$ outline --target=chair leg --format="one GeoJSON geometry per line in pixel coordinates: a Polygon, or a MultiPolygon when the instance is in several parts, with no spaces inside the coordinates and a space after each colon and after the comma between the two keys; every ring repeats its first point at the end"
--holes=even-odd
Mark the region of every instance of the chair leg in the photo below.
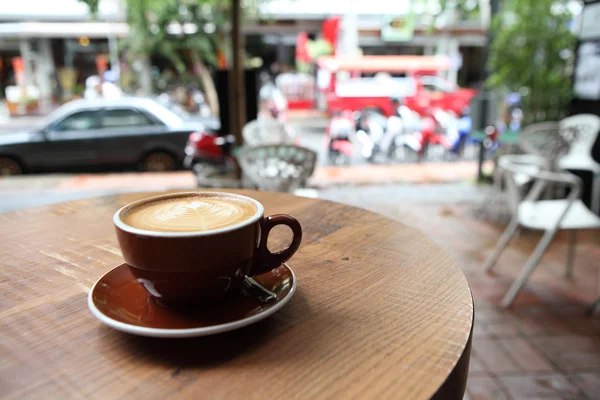
{"type": "Polygon", "coordinates": [[[541,257],[544,253],[551,242],[557,230],[551,230],[545,232],[545,233],[532,254],[523,268],[518,278],[513,283],[505,295],[502,301],[502,305],[505,307],[509,307],[518,293],[526,282],[529,276],[538,263],[541,257]]]}
{"type": "Polygon", "coordinates": [[[594,176],[594,179],[592,185],[592,190],[591,207],[592,211],[598,215],[599,213],[600,215],[600,176],[594,176]]]}
{"type": "Polygon", "coordinates": [[[600,309],[600,270],[599,268],[598,275],[598,299],[586,309],[585,314],[585,315],[589,316],[593,314],[599,307],[600,309]]]}
{"type": "Polygon", "coordinates": [[[490,272],[502,252],[508,244],[510,240],[517,230],[519,226],[518,216],[515,215],[504,232],[501,236],[497,245],[493,252],[486,261],[483,268],[485,272],[490,272]]]}
{"type": "Polygon", "coordinates": [[[576,230],[568,230],[568,242],[567,257],[565,273],[565,278],[572,278],[572,271],[575,254],[576,240],[576,230]]]}
{"type": "Polygon", "coordinates": [[[591,316],[600,306],[600,298],[598,298],[595,302],[586,309],[585,314],[587,316],[591,316]]]}

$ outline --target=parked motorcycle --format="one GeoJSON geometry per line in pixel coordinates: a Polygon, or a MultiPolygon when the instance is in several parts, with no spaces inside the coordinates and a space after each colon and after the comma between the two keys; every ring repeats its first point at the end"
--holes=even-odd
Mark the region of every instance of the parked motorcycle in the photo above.
{"type": "Polygon", "coordinates": [[[186,156],[184,162],[184,166],[193,170],[197,176],[202,176],[225,175],[236,169],[238,164],[233,154],[233,148],[236,141],[233,135],[220,136],[215,132],[209,130],[201,132],[194,132],[190,134],[185,150],[186,156]]]}
{"type": "Polygon", "coordinates": [[[420,142],[421,130],[421,121],[420,116],[409,108],[403,105],[399,105],[396,110],[396,114],[389,117],[387,121],[385,137],[382,147],[384,147],[389,159],[400,162],[416,162],[418,159],[418,154],[422,146],[420,142]]]}
{"type": "Polygon", "coordinates": [[[351,163],[353,152],[353,145],[351,138],[354,133],[353,115],[349,110],[345,112],[336,114],[331,119],[326,129],[326,144],[328,151],[328,157],[331,164],[336,165],[348,165],[351,163]]]}
{"type": "Polygon", "coordinates": [[[386,127],[387,121],[386,117],[382,114],[375,111],[369,110],[355,113],[355,120],[356,138],[361,147],[361,153],[364,159],[370,162],[374,162],[376,156],[380,151],[380,142],[384,135],[386,127]]]}
{"type": "Polygon", "coordinates": [[[407,162],[418,162],[426,160],[435,160],[442,159],[449,145],[444,128],[436,118],[434,110],[428,110],[426,114],[420,121],[418,130],[412,127],[405,134],[397,136],[393,143],[392,149],[387,153],[394,159],[407,162]]]}
{"type": "Polygon", "coordinates": [[[464,158],[465,148],[469,140],[469,138],[472,128],[472,122],[469,108],[467,107],[461,111],[460,118],[457,119],[455,129],[448,136],[450,143],[450,147],[448,150],[449,155],[454,158],[464,158]]]}

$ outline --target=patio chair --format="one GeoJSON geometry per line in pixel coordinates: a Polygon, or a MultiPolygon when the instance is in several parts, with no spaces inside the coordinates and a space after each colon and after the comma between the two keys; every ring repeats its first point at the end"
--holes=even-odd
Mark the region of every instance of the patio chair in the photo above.
{"type": "MultiPolygon", "coordinates": [[[[556,159],[568,152],[568,143],[560,136],[560,127],[558,122],[544,122],[529,125],[524,128],[519,135],[519,146],[526,154],[534,156],[541,160],[545,160],[545,169],[555,170],[556,159]]],[[[497,160],[493,175],[493,188],[490,194],[482,204],[477,213],[478,215],[482,215],[490,209],[493,202],[501,196],[503,176],[499,161],[506,155],[500,155],[497,160]]],[[[520,175],[516,179],[518,187],[525,188],[531,179],[530,176],[520,175]]],[[[521,163],[527,164],[527,159],[523,158],[521,163]]],[[[512,207],[511,212],[514,212],[514,207],[512,207]]],[[[537,160],[534,164],[538,164],[537,160]]]]}
{"type": "Polygon", "coordinates": [[[560,128],[560,134],[570,145],[568,153],[558,160],[558,168],[563,169],[588,171],[593,174],[592,189],[591,208],[597,215],[600,211],[600,165],[592,157],[592,148],[600,132],[600,117],[592,114],[579,114],[561,120],[559,124],[560,128]]]}
{"type": "Polygon", "coordinates": [[[291,127],[275,119],[257,119],[246,123],[242,129],[242,134],[245,145],[250,147],[266,145],[289,144],[294,144],[296,140],[296,136],[295,133],[291,127]]]}
{"type": "Polygon", "coordinates": [[[309,177],[313,174],[316,164],[317,156],[315,152],[307,148],[291,145],[268,145],[255,147],[243,148],[239,156],[239,159],[242,170],[249,180],[261,190],[269,191],[288,192],[305,186],[309,177]]]}
{"type": "Polygon", "coordinates": [[[484,265],[484,271],[490,272],[503,250],[520,227],[544,231],[542,238],[525,264],[519,276],[513,283],[503,298],[502,303],[504,307],[510,306],[516,296],[521,289],[547,249],[558,230],[569,230],[568,252],[566,266],[566,277],[571,275],[575,251],[575,231],[581,229],[593,229],[600,228],[600,218],[590,211],[579,198],[581,191],[581,180],[572,174],[563,172],[553,172],[532,168],[531,164],[523,164],[522,160],[511,156],[504,156],[501,161],[504,180],[510,197],[517,203],[516,212],[508,226],[500,238],[496,247],[484,265]],[[558,184],[565,184],[570,190],[566,199],[554,200],[538,200],[548,184],[558,184]],[[517,180],[520,175],[530,176],[534,181],[533,186],[521,202],[519,195],[519,187],[517,180]]]}
{"type": "Polygon", "coordinates": [[[555,169],[557,160],[569,151],[569,143],[560,135],[560,123],[556,122],[543,122],[529,125],[523,129],[519,136],[519,146],[526,152],[544,158],[549,162],[552,169],[555,169]]]}
{"type": "MultiPolygon", "coordinates": [[[[514,216],[517,212],[518,205],[524,196],[532,181],[531,175],[522,173],[516,174],[514,178],[517,189],[516,193],[511,196],[506,194],[502,165],[506,163],[506,160],[513,160],[523,165],[529,172],[534,173],[543,170],[549,170],[550,166],[547,160],[541,157],[531,154],[512,154],[508,155],[503,155],[498,158],[497,166],[494,170],[493,176],[492,187],[489,194],[476,212],[477,217],[485,213],[489,215],[492,211],[499,220],[500,218],[500,213],[497,208],[499,202],[495,201],[500,199],[507,205],[510,217],[514,216]]],[[[506,209],[501,207],[503,212],[506,209]]]]}

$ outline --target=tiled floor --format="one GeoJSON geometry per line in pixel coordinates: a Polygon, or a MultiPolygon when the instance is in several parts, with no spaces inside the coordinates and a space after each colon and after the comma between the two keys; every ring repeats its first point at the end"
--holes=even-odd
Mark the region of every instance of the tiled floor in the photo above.
{"type": "MultiPolygon", "coordinates": [[[[597,296],[598,272],[600,265],[600,232],[581,232],[578,236],[578,243],[573,279],[567,279],[562,276],[566,254],[566,236],[562,235],[557,238],[510,310],[505,310],[499,306],[500,300],[537,242],[539,235],[534,232],[524,232],[512,242],[499,261],[493,275],[486,275],[481,270],[482,263],[505,226],[474,217],[474,204],[395,203],[389,198],[376,205],[371,202],[363,206],[399,219],[424,231],[438,244],[451,254],[463,269],[472,288],[476,309],[473,350],[466,398],[471,400],[490,399],[600,399],[600,313],[590,318],[584,316],[584,309],[597,296]]],[[[350,203],[360,205],[361,201],[349,199],[350,203]]]]}

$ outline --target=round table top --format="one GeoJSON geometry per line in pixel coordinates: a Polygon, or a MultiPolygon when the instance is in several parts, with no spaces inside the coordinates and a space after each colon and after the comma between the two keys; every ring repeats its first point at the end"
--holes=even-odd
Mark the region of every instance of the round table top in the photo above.
{"type": "MultiPolygon", "coordinates": [[[[396,221],[371,212],[331,202],[281,194],[247,191],[232,191],[252,196],[263,203],[266,214],[287,213],[299,219],[304,231],[302,247],[289,262],[298,279],[297,293],[283,309],[264,321],[242,329],[215,336],[189,339],[158,339],[133,336],[113,330],[96,320],[87,308],[87,294],[95,281],[122,261],[112,224],[112,214],[125,204],[157,193],[138,193],[80,200],[0,214],[1,237],[0,244],[0,351],[2,374],[0,394],[10,397],[91,398],[147,397],[258,398],[345,398],[462,399],[468,367],[473,319],[473,303],[467,281],[455,262],[423,234],[396,221]]],[[[281,236],[274,245],[283,244],[284,229],[271,233],[281,236]]]]}

